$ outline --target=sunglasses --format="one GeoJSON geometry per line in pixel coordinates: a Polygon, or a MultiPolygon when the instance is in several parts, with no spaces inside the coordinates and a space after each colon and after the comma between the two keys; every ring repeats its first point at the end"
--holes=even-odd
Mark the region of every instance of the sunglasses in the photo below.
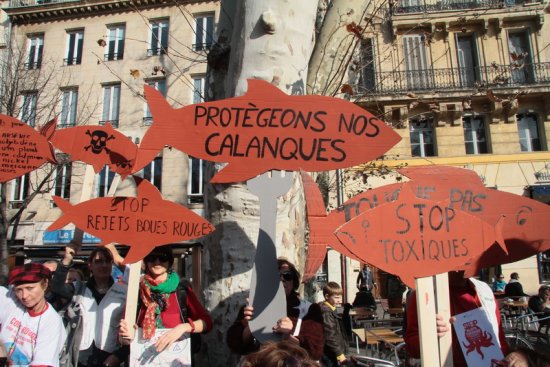
{"type": "Polygon", "coordinates": [[[145,262],[154,262],[157,260],[160,262],[169,262],[170,260],[170,259],[169,255],[162,253],[164,254],[150,254],[145,257],[145,262]]]}
{"type": "Polygon", "coordinates": [[[294,279],[294,274],[292,272],[288,271],[284,272],[281,272],[280,275],[281,278],[286,281],[290,281],[294,279]]]}

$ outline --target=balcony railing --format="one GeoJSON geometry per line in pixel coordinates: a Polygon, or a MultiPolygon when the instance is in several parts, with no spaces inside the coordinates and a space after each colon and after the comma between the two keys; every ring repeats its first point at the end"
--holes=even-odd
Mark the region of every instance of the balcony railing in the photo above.
{"type": "Polygon", "coordinates": [[[121,60],[123,59],[123,52],[118,52],[120,53],[108,53],[104,54],[104,61],[108,61],[121,60]]]}
{"type": "Polygon", "coordinates": [[[532,0],[400,0],[395,9],[395,14],[399,14],[423,12],[433,12],[458,10],[484,8],[495,9],[515,6],[534,3],[538,3],[540,1],[532,0]]]}
{"type": "Polygon", "coordinates": [[[499,65],[493,64],[485,67],[467,68],[432,69],[405,71],[377,72],[374,76],[375,80],[364,78],[362,83],[359,87],[359,93],[375,94],[394,93],[412,91],[453,91],[468,90],[480,87],[503,88],[513,88],[523,86],[550,86],[550,62],[544,63],[533,63],[521,65],[499,65]]]}
{"type": "Polygon", "coordinates": [[[106,123],[110,123],[114,129],[119,127],[119,120],[117,119],[112,119],[110,120],[100,120],[99,123],[100,126],[104,126],[106,123]]]}
{"type": "Polygon", "coordinates": [[[43,5],[50,4],[59,3],[74,2],[78,2],[81,0],[10,0],[9,4],[9,8],[13,8],[26,7],[43,5]]]}

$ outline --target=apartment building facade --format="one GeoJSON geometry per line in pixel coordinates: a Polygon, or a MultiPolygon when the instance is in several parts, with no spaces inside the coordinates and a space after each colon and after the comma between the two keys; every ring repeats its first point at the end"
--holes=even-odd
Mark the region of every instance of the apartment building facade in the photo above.
{"type": "MultiPolygon", "coordinates": [[[[367,19],[361,41],[362,47],[355,98],[358,103],[386,120],[404,139],[389,152],[384,164],[390,168],[402,165],[451,165],[475,170],[488,187],[530,197],[549,203],[550,163],[550,50],[548,42],[550,31],[548,2],[525,0],[402,0],[377,3],[378,12],[367,19]]],[[[539,283],[550,281],[550,252],[513,264],[503,265],[502,270],[507,275],[513,271],[519,271],[529,293],[535,293],[539,283]]],[[[389,173],[384,178],[369,176],[366,186],[361,180],[345,180],[343,186],[347,195],[372,187],[395,182],[395,174],[389,173]]],[[[353,293],[358,264],[349,263],[347,280],[353,293]]],[[[366,166],[354,168],[360,172],[366,166]]],[[[333,265],[338,255],[333,253],[333,265]]],[[[332,273],[338,273],[332,264],[332,273]]]]}
{"type": "MultiPolygon", "coordinates": [[[[39,126],[55,117],[58,129],[74,126],[110,124],[137,144],[152,122],[151,114],[143,97],[143,85],[148,84],[160,91],[175,108],[202,101],[204,96],[207,53],[214,41],[215,27],[219,14],[219,1],[121,1],[13,0],[4,3],[3,9],[9,20],[7,27],[10,31],[6,48],[20,64],[19,69],[31,83],[23,83],[16,102],[18,118],[34,126],[39,126]]],[[[15,237],[19,245],[66,244],[72,239],[73,231],[69,229],[50,232],[44,230],[62,214],[52,201],[52,195],[61,196],[74,204],[80,202],[85,182],[89,182],[90,173],[82,163],[72,162],[52,167],[48,166],[7,183],[7,203],[9,214],[14,214],[31,194],[37,193],[25,210],[17,227],[15,237]],[[45,180],[45,185],[37,192],[37,185],[45,180]]],[[[203,163],[176,150],[164,149],[159,156],[139,173],[158,188],[166,199],[186,205],[202,214],[202,189],[203,163]]],[[[116,175],[106,167],[98,173],[92,173],[91,197],[102,197],[108,194],[116,175]]],[[[117,188],[117,194],[124,194],[128,184],[123,181],[117,188]]],[[[99,243],[97,238],[84,236],[84,244],[99,243]]]]}

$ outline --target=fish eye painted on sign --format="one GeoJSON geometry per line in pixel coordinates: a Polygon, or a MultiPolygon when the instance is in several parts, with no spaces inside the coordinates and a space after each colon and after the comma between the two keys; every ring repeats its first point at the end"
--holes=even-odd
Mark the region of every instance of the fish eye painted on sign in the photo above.
{"type": "MultiPolygon", "coordinates": [[[[216,162],[230,163],[210,182],[236,182],[245,180],[272,169],[297,171],[301,169],[309,171],[317,171],[348,167],[378,158],[401,140],[400,136],[390,127],[371,113],[348,101],[324,96],[290,96],[265,81],[248,80],[249,88],[245,95],[224,100],[196,104],[173,110],[159,92],[145,85],[145,93],[154,121],[140,143],[140,155],[146,151],[158,149],[167,144],[194,157],[216,162]],[[186,129],[181,128],[182,123],[186,125],[186,129]]],[[[135,169],[140,169],[147,161],[138,157],[135,169]]]]}

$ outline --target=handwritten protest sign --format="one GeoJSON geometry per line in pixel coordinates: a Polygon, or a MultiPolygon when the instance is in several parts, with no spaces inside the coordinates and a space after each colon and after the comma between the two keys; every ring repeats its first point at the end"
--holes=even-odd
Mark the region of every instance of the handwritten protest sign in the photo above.
{"type": "Polygon", "coordinates": [[[264,81],[249,79],[247,93],[239,97],[191,105],[178,109],[173,109],[159,92],[145,85],[145,94],[154,122],[142,139],[134,172],[147,164],[152,152],[157,152],[167,144],[194,157],[216,162],[230,163],[212,179],[213,183],[241,182],[272,169],[296,171],[301,169],[312,171],[330,170],[356,165],[379,157],[400,141],[401,137],[390,127],[372,114],[355,104],[341,99],[323,96],[288,96],[275,86],[264,81]]]}
{"type": "Polygon", "coordinates": [[[81,126],[68,128],[57,131],[51,139],[52,144],[58,149],[70,155],[72,161],[79,160],[93,166],[96,173],[100,171],[107,164],[111,171],[121,174],[122,178],[131,173],[137,153],[138,147],[126,136],[112,127],[110,123],[107,123],[103,126],[81,126]]]}
{"type": "Polygon", "coordinates": [[[6,182],[12,179],[19,177],[36,169],[41,166],[46,162],[56,163],[56,161],[52,147],[48,141],[48,139],[55,130],[55,119],[49,122],[38,132],[33,128],[17,119],[6,115],[0,114],[0,182],[6,182]]]}
{"type": "Polygon", "coordinates": [[[162,335],[171,329],[157,329],[154,336],[150,339],[143,339],[143,330],[139,328],[133,341],[130,347],[130,358],[129,363],[130,367],[146,366],[167,367],[191,367],[191,342],[189,336],[175,342],[162,352],[158,353],[154,344],[162,335]]]}
{"type": "Polygon", "coordinates": [[[385,204],[361,214],[337,229],[336,236],[348,249],[362,258],[369,259],[369,263],[392,274],[398,275],[405,284],[414,287],[414,278],[424,277],[460,269],[473,258],[477,257],[496,242],[506,251],[502,234],[502,220],[494,226],[466,212],[452,208],[448,201],[438,202],[417,198],[409,188],[404,188],[396,201],[385,204]]]}
{"type": "Polygon", "coordinates": [[[173,242],[199,238],[212,232],[214,228],[210,223],[200,216],[187,208],[173,202],[162,199],[159,191],[150,183],[146,180],[134,177],[137,187],[138,197],[108,197],[92,199],[73,206],[62,198],[55,196],[54,200],[63,212],[62,216],[48,227],[48,231],[59,229],[71,222],[84,231],[102,239],[102,244],[114,242],[129,245],[130,250],[124,261],[126,264],[136,262],[144,258],[155,246],[173,242]]]}

